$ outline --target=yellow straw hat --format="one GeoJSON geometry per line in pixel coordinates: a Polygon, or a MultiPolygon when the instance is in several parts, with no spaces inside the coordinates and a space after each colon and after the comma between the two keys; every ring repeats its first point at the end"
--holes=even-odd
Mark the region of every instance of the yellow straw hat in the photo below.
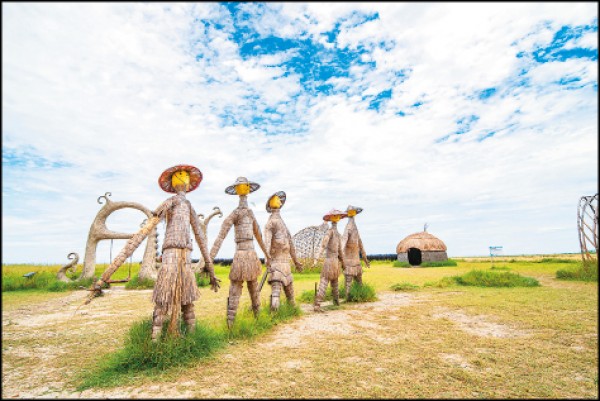
{"type": "Polygon", "coordinates": [[[238,177],[234,183],[226,188],[225,191],[228,194],[232,195],[236,195],[235,189],[235,185],[236,186],[240,184],[249,184],[250,188],[250,193],[255,191],[260,188],[260,185],[256,183],[250,181],[245,177],[238,177]]]}
{"type": "Polygon", "coordinates": [[[189,165],[176,165],[165,170],[160,176],[158,180],[159,185],[163,190],[167,192],[176,193],[176,191],[172,185],[172,176],[175,172],[182,171],[188,171],[190,178],[190,183],[189,188],[187,192],[191,192],[197,188],[202,180],[203,177],[201,171],[197,168],[193,166],[189,165]]]}
{"type": "Polygon", "coordinates": [[[331,221],[331,217],[335,216],[336,215],[340,215],[342,219],[348,216],[346,212],[342,212],[342,211],[335,209],[331,209],[323,218],[323,220],[327,221],[331,221]]]}
{"type": "Polygon", "coordinates": [[[273,209],[271,208],[269,204],[272,198],[276,196],[277,196],[280,198],[281,202],[281,206],[280,209],[285,204],[286,198],[286,193],[283,191],[278,191],[269,197],[266,204],[266,208],[267,212],[271,213],[273,209]]]}

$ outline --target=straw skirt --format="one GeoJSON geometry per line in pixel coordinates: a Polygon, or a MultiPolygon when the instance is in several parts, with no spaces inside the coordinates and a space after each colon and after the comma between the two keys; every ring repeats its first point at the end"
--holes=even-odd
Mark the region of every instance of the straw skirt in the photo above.
{"type": "Polygon", "coordinates": [[[199,292],[194,273],[191,268],[190,249],[170,248],[164,250],[162,256],[162,266],[158,273],[158,277],[155,285],[152,299],[154,303],[169,310],[173,303],[177,302],[181,305],[185,305],[193,303],[199,296],[199,292]]]}

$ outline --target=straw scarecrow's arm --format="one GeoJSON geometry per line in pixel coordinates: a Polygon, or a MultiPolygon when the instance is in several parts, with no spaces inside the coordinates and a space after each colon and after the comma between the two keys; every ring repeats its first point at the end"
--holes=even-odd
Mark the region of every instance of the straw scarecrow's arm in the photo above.
{"type": "Polygon", "coordinates": [[[219,282],[220,280],[216,278],[214,272],[213,263],[207,248],[207,240],[202,229],[199,221],[198,216],[190,202],[188,201],[190,212],[190,221],[195,238],[205,262],[205,268],[209,273],[210,277],[210,281],[211,287],[213,291],[217,292],[220,286],[219,282]]]}
{"type": "Polygon", "coordinates": [[[343,271],[344,270],[346,269],[346,265],[344,259],[344,254],[342,246],[341,235],[337,234],[338,236],[338,259],[341,263],[343,271]]]}
{"type": "Polygon", "coordinates": [[[296,268],[299,272],[302,271],[303,267],[301,263],[298,261],[295,247],[294,242],[291,235],[289,231],[286,226],[287,239],[288,237],[289,244],[290,254],[296,268]]]}
{"type": "Polygon", "coordinates": [[[270,266],[270,255],[266,248],[265,244],[264,244],[259,225],[252,211],[250,209],[249,212],[253,222],[253,229],[254,235],[257,241],[265,256],[265,264],[266,266],[270,266]]]}
{"type": "Polygon", "coordinates": [[[345,248],[349,238],[350,232],[350,228],[351,222],[349,221],[345,228],[343,235],[341,239],[342,244],[342,248],[346,249],[345,248]]]}
{"type": "Polygon", "coordinates": [[[364,261],[367,268],[370,268],[370,263],[367,258],[367,255],[365,250],[359,233],[357,231],[358,238],[359,248],[362,255],[363,261],[364,261]]]}
{"type": "Polygon", "coordinates": [[[223,221],[220,231],[211,249],[209,257],[212,262],[218,253],[223,241],[226,237],[232,225],[233,225],[237,215],[237,208],[223,221]]]}
{"type": "Polygon", "coordinates": [[[265,227],[264,234],[264,242],[265,246],[266,254],[270,255],[272,242],[272,237],[273,233],[272,232],[273,228],[273,224],[271,219],[270,218],[265,227]]]}

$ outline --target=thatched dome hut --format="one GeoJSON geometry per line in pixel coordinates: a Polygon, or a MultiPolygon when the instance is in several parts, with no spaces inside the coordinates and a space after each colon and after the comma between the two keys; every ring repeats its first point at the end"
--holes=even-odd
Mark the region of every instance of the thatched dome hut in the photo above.
{"type": "Polygon", "coordinates": [[[446,254],[447,248],[444,242],[426,231],[423,231],[409,235],[398,243],[396,250],[398,261],[411,263],[409,264],[413,266],[417,266],[424,262],[445,261],[448,259],[447,252],[446,254]]]}

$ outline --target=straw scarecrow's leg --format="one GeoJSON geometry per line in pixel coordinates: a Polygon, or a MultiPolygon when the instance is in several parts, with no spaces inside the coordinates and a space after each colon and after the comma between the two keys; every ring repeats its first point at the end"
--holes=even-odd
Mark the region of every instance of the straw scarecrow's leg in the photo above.
{"type": "Polygon", "coordinates": [[[359,272],[357,276],[355,277],[355,281],[357,281],[359,285],[363,286],[362,277],[362,272],[359,272]]]}
{"type": "Polygon", "coordinates": [[[195,316],[194,305],[192,302],[191,304],[183,305],[182,308],[183,319],[186,325],[187,331],[189,333],[193,333],[195,329],[195,323],[196,321],[195,316]]]}
{"type": "Polygon", "coordinates": [[[280,303],[280,295],[282,284],[282,283],[278,281],[273,281],[272,284],[271,304],[270,306],[272,311],[275,311],[279,309],[280,303]]]}
{"type": "Polygon", "coordinates": [[[332,294],[333,298],[333,302],[335,305],[339,305],[339,296],[338,279],[334,280],[331,280],[332,294]]]}
{"type": "Polygon", "coordinates": [[[259,312],[260,308],[260,293],[258,290],[258,282],[257,280],[253,280],[251,281],[247,281],[247,284],[249,292],[251,297],[252,307],[253,312],[255,317],[258,317],[259,312]]]}
{"type": "Polygon", "coordinates": [[[321,312],[320,304],[324,298],[329,281],[326,277],[322,276],[321,275],[319,286],[317,292],[315,296],[314,306],[314,310],[317,312],[321,312]]]}
{"type": "Polygon", "coordinates": [[[348,299],[349,294],[352,281],[352,276],[348,274],[345,274],[345,298],[348,299]]]}
{"type": "Polygon", "coordinates": [[[167,311],[162,307],[158,305],[155,305],[153,316],[152,333],[151,335],[152,341],[156,342],[160,335],[162,331],[162,327],[164,319],[167,311]]]}
{"type": "Polygon", "coordinates": [[[289,303],[294,306],[296,305],[295,302],[294,292],[293,283],[291,283],[286,286],[284,286],[284,289],[286,297],[289,303]]]}
{"type": "Polygon", "coordinates": [[[231,281],[230,285],[227,309],[227,322],[229,329],[233,324],[239,303],[239,300],[242,293],[242,289],[243,281],[231,281]]]}

